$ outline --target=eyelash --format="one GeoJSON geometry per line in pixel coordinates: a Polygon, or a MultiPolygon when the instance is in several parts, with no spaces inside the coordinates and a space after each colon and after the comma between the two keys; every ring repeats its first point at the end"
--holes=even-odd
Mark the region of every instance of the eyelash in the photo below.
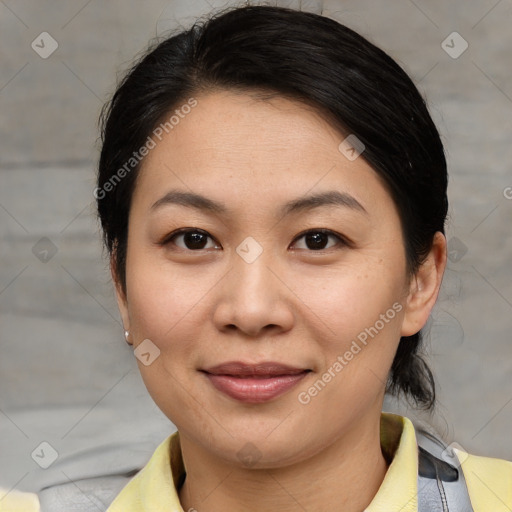
{"type": "MultiPolygon", "coordinates": [[[[300,249],[309,252],[319,253],[323,251],[329,251],[338,248],[351,246],[351,242],[346,238],[334,231],[322,228],[317,228],[315,229],[310,229],[299,234],[292,243],[294,243],[309,234],[316,234],[321,233],[337,239],[338,241],[337,245],[324,249],[315,250],[307,249],[300,249]]],[[[204,235],[213,240],[215,239],[205,231],[197,228],[182,228],[166,236],[158,245],[167,246],[177,237],[189,233],[199,233],[204,235]]],[[[179,246],[179,249],[189,252],[199,252],[209,249],[199,249],[195,250],[191,249],[185,249],[179,246]]]]}

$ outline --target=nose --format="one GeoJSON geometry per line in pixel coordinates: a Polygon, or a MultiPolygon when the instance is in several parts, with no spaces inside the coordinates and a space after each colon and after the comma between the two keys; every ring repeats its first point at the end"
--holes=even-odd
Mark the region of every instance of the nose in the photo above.
{"type": "Polygon", "coordinates": [[[234,252],[232,266],[219,285],[215,304],[214,319],[216,327],[221,331],[239,331],[250,337],[267,336],[272,333],[284,332],[292,328],[294,320],[294,313],[292,305],[293,292],[289,288],[284,275],[273,260],[269,251],[264,250],[254,261],[248,260],[234,252]]]}

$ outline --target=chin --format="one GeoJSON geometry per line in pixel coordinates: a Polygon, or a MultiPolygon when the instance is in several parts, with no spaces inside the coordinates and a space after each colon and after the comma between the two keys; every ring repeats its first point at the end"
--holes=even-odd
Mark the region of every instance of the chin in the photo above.
{"type": "Polygon", "coordinates": [[[233,430],[229,430],[234,437],[225,436],[217,442],[213,441],[217,455],[240,468],[255,469],[270,469],[281,468],[301,462],[314,454],[314,447],[305,439],[298,439],[295,433],[299,433],[301,429],[293,429],[293,433],[288,430],[277,435],[271,430],[276,427],[275,421],[272,427],[258,432],[253,427],[253,432],[240,434],[233,430]]]}

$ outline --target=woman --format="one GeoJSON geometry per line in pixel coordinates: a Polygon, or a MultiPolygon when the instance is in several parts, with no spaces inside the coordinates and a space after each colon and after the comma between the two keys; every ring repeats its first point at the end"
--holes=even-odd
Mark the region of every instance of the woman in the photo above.
{"type": "Polygon", "coordinates": [[[146,467],[133,478],[112,503],[108,511],[326,511],[509,510],[512,505],[512,463],[447,449],[416,430],[408,418],[382,412],[384,393],[403,394],[420,407],[431,410],[436,402],[433,376],[421,356],[421,332],[436,301],[446,263],[447,174],[443,146],[421,95],[405,72],[389,56],[346,26],[318,15],[281,8],[249,6],[228,11],[164,41],[141,59],[124,79],[103,114],[103,142],[95,194],[127,342],[132,345],[148,392],[179,431],[160,444],[146,467]]]}

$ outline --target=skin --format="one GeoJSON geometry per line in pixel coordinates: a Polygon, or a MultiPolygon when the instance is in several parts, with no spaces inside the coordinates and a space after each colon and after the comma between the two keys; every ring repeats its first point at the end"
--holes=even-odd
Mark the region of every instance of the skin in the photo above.
{"type": "Polygon", "coordinates": [[[383,182],[362,156],[351,162],[337,148],[345,137],[312,109],[283,97],[261,102],[247,93],[218,91],[197,96],[198,105],[146,156],[135,188],[130,212],[126,272],[126,295],[120,286],[112,258],[112,268],[122,320],[135,349],[146,338],[157,346],[161,354],[148,367],[138,361],[142,377],[154,401],[179,429],[187,479],[179,494],[184,511],[192,507],[199,511],[324,510],[361,511],[372,501],[388,469],[380,449],[379,425],[386,380],[400,337],[414,334],[424,326],[437,297],[446,263],[446,239],[437,232],[432,250],[414,277],[406,274],[405,252],[398,212],[383,182]],[[229,361],[275,361],[312,370],[295,388],[263,404],[244,404],[218,392],[198,369],[229,361]],[[298,402],[298,393],[309,389],[365,329],[376,322],[396,302],[403,308],[307,405],[298,402]],[[277,212],[283,203],[309,194],[332,190],[348,193],[359,201],[367,213],[341,206],[326,206],[281,217],[277,212]],[[170,203],[152,211],[151,206],[171,189],[198,193],[225,204],[230,213],[222,215],[170,203]],[[195,228],[208,232],[201,249],[195,249],[179,235],[169,241],[168,235],[181,228],[195,228]],[[323,239],[325,248],[318,250],[300,234],[326,228],[351,241],[347,245],[333,235],[323,239]],[[250,235],[264,251],[249,264],[235,250],[250,235]],[[250,468],[236,454],[249,443],[255,446],[260,460],[250,468]]]}

